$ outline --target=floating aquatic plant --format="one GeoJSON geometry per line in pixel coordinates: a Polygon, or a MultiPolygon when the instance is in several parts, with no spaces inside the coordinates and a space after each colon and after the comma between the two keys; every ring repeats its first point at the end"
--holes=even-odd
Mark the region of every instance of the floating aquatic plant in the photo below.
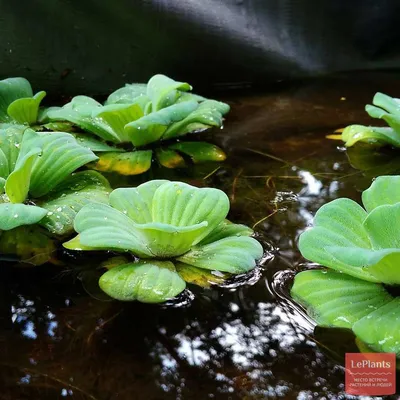
{"type": "Polygon", "coordinates": [[[364,142],[379,147],[387,145],[396,147],[400,147],[400,99],[390,97],[382,93],[376,93],[373,99],[373,105],[366,105],[365,110],[372,118],[382,119],[390,126],[386,127],[378,127],[358,125],[351,125],[345,128],[342,133],[342,139],[345,143],[346,147],[350,147],[359,142],[364,142]]]}
{"type": "Polygon", "coordinates": [[[53,124],[69,122],[87,133],[75,134],[80,144],[99,154],[99,160],[91,166],[100,171],[114,171],[128,175],[138,174],[146,171],[150,168],[153,155],[164,166],[170,168],[185,166],[185,157],[191,158],[194,163],[206,161],[223,161],[226,157],[222,150],[216,146],[205,142],[169,142],[193,132],[197,132],[213,127],[222,127],[223,117],[230,109],[227,104],[189,93],[192,88],[189,84],[175,81],[163,75],[154,75],[147,84],[129,84],[117,90],[109,96],[104,105],[87,96],[76,96],[68,103],[62,107],[52,107],[42,112],[41,121],[50,130],[53,124]],[[156,143],[157,147],[154,151],[148,147],[156,143]]]}
{"type": "Polygon", "coordinates": [[[62,132],[40,133],[26,127],[16,125],[5,129],[0,129],[0,237],[2,252],[7,252],[7,248],[12,248],[12,240],[18,241],[20,248],[24,245],[20,243],[20,232],[24,231],[23,226],[38,224],[46,228],[52,235],[65,235],[73,232],[73,219],[82,206],[89,202],[107,202],[110,189],[107,181],[97,171],[85,171],[72,174],[76,169],[89,162],[97,159],[96,155],[88,149],[80,146],[70,134],[62,132]],[[4,247],[4,241],[10,245],[4,247]]]}
{"type": "Polygon", "coordinates": [[[311,270],[302,272],[297,275],[291,292],[294,298],[304,305],[320,325],[350,328],[366,344],[375,351],[394,352],[400,357],[400,299],[387,291],[386,287],[400,285],[400,176],[383,176],[376,179],[369,188],[362,193],[363,207],[349,199],[343,198],[335,200],[323,206],[315,215],[313,227],[302,234],[299,240],[299,249],[305,258],[328,268],[330,270],[311,270]]]}
{"type": "Polygon", "coordinates": [[[9,78],[0,81],[0,123],[15,123],[31,125],[37,122],[40,104],[47,92],[41,91],[34,95],[30,84],[26,79],[18,77],[16,78],[9,78]]]}
{"type": "Polygon", "coordinates": [[[114,190],[109,196],[109,205],[101,204],[88,204],[81,209],[75,219],[74,226],[79,235],[64,244],[65,248],[77,250],[110,250],[120,252],[128,252],[137,257],[135,261],[112,267],[101,276],[99,283],[102,290],[112,297],[119,300],[137,300],[150,303],[162,302],[174,297],[183,291],[186,285],[185,280],[193,282],[193,268],[237,274],[245,273],[255,267],[255,260],[261,258],[263,251],[261,246],[255,239],[250,237],[252,230],[245,226],[231,223],[225,219],[229,210],[229,200],[225,193],[217,189],[207,188],[197,188],[184,183],[164,180],[155,180],[143,184],[135,188],[122,188],[114,190]]]}

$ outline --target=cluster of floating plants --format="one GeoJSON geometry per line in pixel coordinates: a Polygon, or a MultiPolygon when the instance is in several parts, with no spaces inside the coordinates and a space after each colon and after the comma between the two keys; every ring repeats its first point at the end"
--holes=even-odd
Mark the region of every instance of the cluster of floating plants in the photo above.
{"type": "Polygon", "coordinates": [[[359,142],[366,143],[378,147],[388,145],[396,147],[400,147],[400,99],[390,97],[382,93],[376,93],[373,99],[373,105],[366,105],[365,110],[372,118],[382,119],[387,123],[388,127],[380,127],[357,125],[350,125],[343,130],[341,137],[344,142],[346,147],[350,147],[359,142]]]}
{"type": "Polygon", "coordinates": [[[299,249],[305,258],[328,268],[327,270],[309,270],[301,272],[296,276],[291,292],[292,296],[302,304],[320,325],[347,328],[352,329],[356,336],[369,348],[375,351],[400,353],[400,297],[395,296],[395,289],[400,283],[400,176],[381,176],[374,181],[369,189],[365,190],[362,195],[363,207],[349,199],[343,198],[335,200],[325,205],[316,213],[313,227],[302,234],[299,241],[299,249]]]}
{"type": "Polygon", "coordinates": [[[212,127],[222,127],[223,117],[229,110],[229,105],[190,93],[191,87],[187,83],[177,82],[163,75],[156,75],[146,84],[129,84],[111,94],[103,105],[88,96],[77,96],[62,107],[40,108],[45,92],[33,93],[30,83],[24,78],[12,78],[0,81],[0,254],[15,254],[22,261],[38,265],[49,261],[56,242],[61,240],[67,249],[80,251],[99,250],[124,253],[123,261],[112,258],[99,282],[100,287],[111,297],[122,301],[137,300],[151,303],[167,301],[185,290],[186,282],[198,283],[202,280],[221,281],[230,274],[243,274],[254,268],[263,251],[261,246],[252,236],[252,230],[245,226],[231,223],[226,218],[230,207],[228,197],[218,189],[194,187],[184,183],[161,180],[153,180],[134,188],[120,188],[113,191],[107,179],[93,169],[129,175],[142,173],[149,169],[154,155],[160,164],[170,168],[184,165],[186,155],[194,162],[225,160],[224,152],[214,145],[203,142],[187,142],[176,140],[187,134],[202,131],[212,127]],[[76,230],[78,236],[68,241],[76,230]],[[85,165],[89,168],[75,172],[85,165]]]}

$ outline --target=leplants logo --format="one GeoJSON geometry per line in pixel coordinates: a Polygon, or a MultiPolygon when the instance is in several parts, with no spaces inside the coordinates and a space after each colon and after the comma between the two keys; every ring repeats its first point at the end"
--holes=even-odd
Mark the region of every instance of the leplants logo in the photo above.
{"type": "Polygon", "coordinates": [[[345,390],[347,394],[373,396],[390,395],[396,393],[396,357],[394,353],[347,353],[345,359],[345,365],[346,369],[345,378],[345,390]]]}

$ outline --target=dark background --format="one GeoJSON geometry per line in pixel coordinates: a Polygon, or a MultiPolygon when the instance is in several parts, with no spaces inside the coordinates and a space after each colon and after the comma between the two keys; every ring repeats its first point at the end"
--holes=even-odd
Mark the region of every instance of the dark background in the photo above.
{"type": "Polygon", "coordinates": [[[143,82],[156,73],[168,74],[177,79],[189,81],[203,90],[218,88],[265,85],[278,80],[319,75],[341,71],[379,69],[396,69],[400,67],[400,2],[396,0],[129,0],[34,0],[21,0],[17,2],[0,1],[0,77],[23,76],[32,81],[35,90],[44,89],[55,94],[74,94],[82,92],[93,94],[105,94],[127,82],[143,82]]]}

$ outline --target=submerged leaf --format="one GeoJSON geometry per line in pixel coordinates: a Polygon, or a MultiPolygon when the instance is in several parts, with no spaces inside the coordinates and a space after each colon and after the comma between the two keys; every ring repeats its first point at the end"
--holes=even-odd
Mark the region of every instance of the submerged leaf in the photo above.
{"type": "Polygon", "coordinates": [[[37,226],[21,226],[14,229],[3,232],[0,237],[0,253],[17,255],[22,262],[36,265],[40,265],[49,262],[56,250],[55,242],[45,234],[47,233],[41,228],[37,226]]]}
{"type": "Polygon", "coordinates": [[[106,152],[99,155],[98,161],[94,164],[88,166],[92,168],[104,172],[117,172],[123,175],[135,175],[143,173],[150,169],[151,165],[152,154],[152,150],[136,150],[138,151],[124,153],[116,152],[106,152]]]}
{"type": "Polygon", "coordinates": [[[166,301],[173,298],[183,291],[186,286],[185,282],[176,271],[174,265],[170,262],[153,261],[151,262],[145,262],[131,263],[115,267],[106,272],[100,279],[99,284],[103,291],[113,298],[122,301],[130,301],[137,300],[146,303],[158,303],[166,301]]]}
{"type": "Polygon", "coordinates": [[[185,282],[193,284],[205,288],[209,288],[214,285],[222,284],[225,280],[229,278],[229,274],[225,274],[219,271],[218,274],[199,268],[186,264],[179,262],[176,265],[176,269],[179,275],[183,278],[185,282]]]}
{"type": "Polygon", "coordinates": [[[161,165],[167,168],[175,168],[184,167],[185,165],[185,161],[181,155],[177,152],[173,150],[166,148],[161,148],[156,150],[155,154],[156,154],[157,159],[161,165]]]}
{"type": "Polygon", "coordinates": [[[196,164],[204,162],[216,161],[221,162],[226,159],[226,154],[217,146],[209,143],[203,142],[179,142],[169,146],[170,149],[174,149],[191,157],[192,161],[196,164]]]}

